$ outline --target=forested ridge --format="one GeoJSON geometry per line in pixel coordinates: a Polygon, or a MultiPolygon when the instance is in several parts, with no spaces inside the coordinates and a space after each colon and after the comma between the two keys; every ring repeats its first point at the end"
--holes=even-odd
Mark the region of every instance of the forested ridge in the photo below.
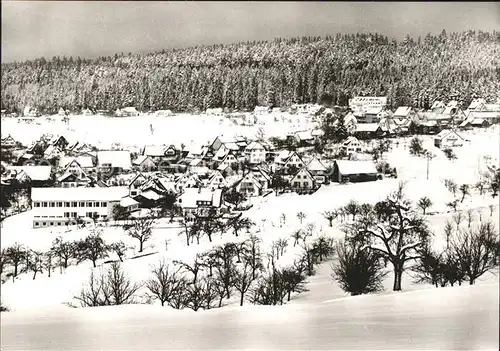
{"type": "Polygon", "coordinates": [[[27,104],[36,107],[43,113],[54,113],[61,107],[75,112],[83,108],[114,110],[126,106],[134,106],[143,111],[163,109],[170,109],[177,112],[218,107],[252,109],[257,105],[269,104],[285,107],[293,103],[322,102],[347,106],[349,98],[359,95],[374,96],[388,95],[391,108],[403,105],[423,105],[424,99],[447,98],[454,93],[467,104],[474,95],[496,100],[500,88],[500,32],[469,31],[460,33],[443,33],[416,38],[407,37],[399,42],[378,34],[355,34],[320,37],[278,38],[272,41],[248,42],[177,49],[148,54],[121,54],[93,59],[58,57],[2,64],[1,97],[2,109],[19,113],[27,104]]]}

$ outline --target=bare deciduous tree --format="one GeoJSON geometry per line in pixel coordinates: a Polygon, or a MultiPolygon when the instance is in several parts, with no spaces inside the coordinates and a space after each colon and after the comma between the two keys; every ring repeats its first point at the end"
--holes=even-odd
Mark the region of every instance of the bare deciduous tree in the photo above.
{"type": "Polygon", "coordinates": [[[420,198],[417,204],[420,209],[422,209],[423,213],[423,215],[426,215],[426,210],[430,207],[432,206],[432,201],[427,197],[423,197],[421,198],[420,198]]]}
{"type": "Polygon", "coordinates": [[[77,258],[76,251],[76,244],[73,242],[66,241],[60,236],[53,241],[52,246],[52,250],[59,259],[59,265],[66,269],[68,265],[70,259],[77,258]]]}
{"type": "Polygon", "coordinates": [[[405,263],[419,258],[419,251],[426,243],[430,235],[426,222],[412,209],[409,202],[404,195],[404,184],[400,184],[398,190],[390,194],[384,202],[384,206],[374,207],[374,213],[378,209],[384,209],[384,212],[378,215],[375,213],[362,217],[351,226],[347,226],[347,233],[352,241],[363,245],[367,248],[378,253],[381,256],[392,263],[394,270],[394,281],[393,290],[397,291],[401,290],[401,286],[402,274],[405,268],[405,263]]]}
{"type": "Polygon", "coordinates": [[[178,300],[181,299],[187,283],[180,273],[181,267],[177,267],[177,268],[169,266],[165,261],[161,261],[158,265],[152,267],[151,272],[153,276],[146,281],[146,287],[155,298],[159,300],[163,307],[166,301],[170,306],[175,308],[180,305],[178,300]]]}
{"type": "Polygon", "coordinates": [[[466,212],[466,216],[469,230],[476,217],[474,209],[469,209],[466,212]]]}
{"type": "Polygon", "coordinates": [[[14,270],[13,277],[17,277],[19,267],[24,260],[25,260],[28,255],[27,256],[27,251],[23,246],[16,242],[13,246],[9,247],[7,247],[5,252],[6,256],[14,267],[14,270]]]}
{"type": "Polygon", "coordinates": [[[473,285],[477,279],[487,272],[495,268],[497,264],[498,246],[499,244],[498,233],[491,222],[481,223],[479,227],[459,232],[452,242],[452,251],[461,269],[469,280],[470,285],[473,285]]]}
{"type": "Polygon", "coordinates": [[[335,220],[339,215],[338,211],[334,210],[335,211],[326,211],[322,213],[323,217],[328,220],[329,224],[329,227],[332,227],[333,225],[333,220],[335,220]]]}
{"type": "Polygon", "coordinates": [[[458,230],[460,229],[460,225],[462,222],[464,218],[463,213],[461,212],[456,212],[452,217],[452,218],[456,225],[458,230]]]}
{"type": "Polygon", "coordinates": [[[137,283],[133,283],[126,275],[119,263],[113,262],[105,272],[101,272],[100,276],[95,277],[94,270],[92,270],[89,281],[82,289],[78,295],[73,297],[80,302],[81,307],[86,307],[103,306],[129,304],[135,303],[135,294],[141,286],[137,283]]]}
{"type": "Polygon", "coordinates": [[[154,223],[154,219],[140,218],[133,220],[131,224],[124,227],[124,228],[129,236],[139,241],[139,252],[142,252],[144,243],[150,239],[152,235],[152,230],[154,223]]]}
{"type": "Polygon", "coordinates": [[[236,266],[234,270],[234,286],[236,290],[240,293],[240,306],[243,306],[245,293],[247,293],[251,285],[253,280],[252,269],[249,261],[243,259],[243,262],[236,266]]]}
{"type": "Polygon", "coordinates": [[[470,195],[470,191],[469,186],[468,184],[462,184],[459,188],[460,193],[461,191],[462,197],[460,201],[462,203],[467,195],[470,195]]]}
{"type": "Polygon", "coordinates": [[[294,239],[293,247],[295,247],[299,242],[299,240],[301,240],[303,236],[303,231],[301,229],[297,229],[299,230],[296,230],[292,233],[291,238],[294,239]]]}
{"type": "Polygon", "coordinates": [[[306,217],[306,214],[303,212],[301,211],[297,213],[297,218],[299,219],[300,223],[301,225],[303,221],[306,217]]]}
{"type": "Polygon", "coordinates": [[[94,269],[96,265],[97,260],[105,258],[108,256],[109,246],[105,244],[100,231],[93,230],[85,239],[81,240],[76,243],[76,250],[78,259],[78,263],[88,260],[92,261],[94,269]]]}
{"type": "Polygon", "coordinates": [[[124,257],[126,252],[129,247],[122,241],[117,241],[119,242],[115,242],[109,245],[109,249],[114,252],[115,252],[121,262],[123,262],[123,257],[124,257]]]}
{"type": "Polygon", "coordinates": [[[33,279],[34,281],[38,272],[43,273],[44,263],[44,253],[39,251],[30,250],[30,254],[29,257],[30,257],[28,265],[28,269],[32,271],[33,273],[33,279]]]}
{"type": "Polygon", "coordinates": [[[354,221],[356,216],[359,212],[360,208],[359,203],[354,200],[350,200],[346,206],[344,208],[347,214],[348,214],[352,215],[352,220],[354,221]]]}

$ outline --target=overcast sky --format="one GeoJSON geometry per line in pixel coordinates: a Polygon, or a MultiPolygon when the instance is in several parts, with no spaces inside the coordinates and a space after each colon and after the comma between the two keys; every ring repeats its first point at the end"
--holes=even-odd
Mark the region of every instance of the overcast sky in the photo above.
{"type": "Polygon", "coordinates": [[[56,55],[91,57],[118,53],[159,51],[163,49],[201,44],[229,43],[238,41],[271,39],[275,37],[308,36],[321,36],[352,32],[375,32],[400,39],[409,34],[416,37],[428,33],[440,33],[443,28],[450,32],[470,29],[492,31],[500,28],[500,5],[496,3],[449,2],[433,3],[382,3],[360,2],[356,3],[324,2],[166,2],[72,2],[2,1],[1,30],[2,62],[29,59],[44,56],[50,58],[56,55]]]}

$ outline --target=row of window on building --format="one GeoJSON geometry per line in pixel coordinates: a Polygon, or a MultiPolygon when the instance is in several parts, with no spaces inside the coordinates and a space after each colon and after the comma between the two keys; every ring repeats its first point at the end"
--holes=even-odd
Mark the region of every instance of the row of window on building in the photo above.
{"type": "Polygon", "coordinates": [[[89,201],[91,202],[34,202],[33,205],[35,208],[40,207],[107,207],[107,202],[89,201]]]}

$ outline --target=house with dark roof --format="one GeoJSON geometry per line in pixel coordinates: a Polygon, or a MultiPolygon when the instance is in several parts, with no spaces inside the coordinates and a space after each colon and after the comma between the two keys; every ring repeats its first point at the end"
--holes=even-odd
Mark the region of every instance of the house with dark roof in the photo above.
{"type": "Polygon", "coordinates": [[[333,177],[335,181],[340,183],[349,182],[361,182],[377,180],[378,174],[375,164],[371,161],[364,161],[342,160],[336,160],[334,164],[333,177]]]}

